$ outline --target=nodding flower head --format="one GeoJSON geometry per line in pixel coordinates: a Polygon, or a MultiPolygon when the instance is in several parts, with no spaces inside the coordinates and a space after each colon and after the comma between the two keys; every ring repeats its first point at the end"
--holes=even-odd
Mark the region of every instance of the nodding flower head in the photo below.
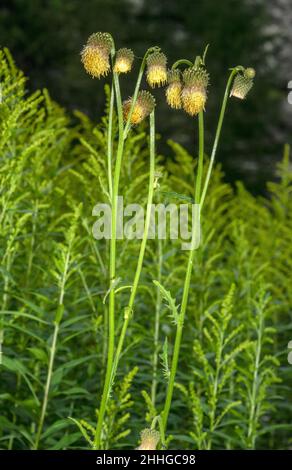
{"type": "Polygon", "coordinates": [[[252,68],[246,68],[244,71],[237,74],[234,80],[230,95],[240,99],[245,99],[248,93],[251,89],[253,85],[253,79],[255,76],[255,70],[252,68]]]}
{"type": "Polygon", "coordinates": [[[117,51],[115,62],[113,70],[117,73],[127,73],[131,71],[133,62],[134,60],[134,55],[132,49],[122,48],[117,51]]]}
{"type": "Polygon", "coordinates": [[[165,85],[167,81],[167,67],[166,69],[167,59],[164,53],[158,52],[154,52],[147,57],[147,78],[148,84],[152,87],[165,85]]]}
{"type": "Polygon", "coordinates": [[[169,70],[167,75],[168,85],[166,89],[166,98],[168,105],[172,108],[176,109],[180,109],[182,106],[181,96],[182,88],[182,83],[180,77],[180,71],[177,69],[172,69],[170,70],[169,70]]]}
{"type": "Polygon", "coordinates": [[[184,84],[181,96],[182,102],[183,107],[186,112],[192,116],[196,115],[205,109],[205,105],[207,97],[207,88],[209,80],[209,76],[206,70],[201,66],[197,67],[191,67],[183,71],[183,80],[184,84]]]}
{"type": "Polygon", "coordinates": [[[99,78],[103,76],[107,75],[110,69],[110,53],[112,46],[112,39],[110,35],[111,34],[99,32],[90,36],[86,44],[83,48],[81,52],[81,60],[87,73],[88,73],[94,78],[99,78]]]}
{"type": "MultiPolygon", "coordinates": [[[[155,100],[153,96],[147,91],[143,90],[138,93],[138,96],[132,111],[130,122],[132,125],[136,125],[143,121],[153,110],[155,106],[155,100]]],[[[123,103],[123,113],[124,119],[126,122],[129,116],[133,101],[133,98],[131,97],[123,103]]]]}
{"type": "Polygon", "coordinates": [[[160,435],[158,431],[152,429],[146,428],[141,433],[141,443],[137,450],[156,450],[157,445],[160,439],[160,435]]]}

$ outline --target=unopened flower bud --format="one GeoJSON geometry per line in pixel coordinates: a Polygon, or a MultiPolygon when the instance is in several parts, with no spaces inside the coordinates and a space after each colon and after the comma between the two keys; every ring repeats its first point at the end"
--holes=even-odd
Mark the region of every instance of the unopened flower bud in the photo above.
{"type": "Polygon", "coordinates": [[[207,98],[207,88],[209,80],[209,76],[206,70],[202,67],[192,67],[184,70],[183,77],[184,85],[181,96],[182,100],[183,107],[186,112],[192,116],[196,115],[205,109],[205,105],[207,98]]]}
{"type": "Polygon", "coordinates": [[[110,35],[111,34],[99,32],[98,33],[92,34],[89,38],[86,45],[83,48],[81,52],[81,60],[87,73],[89,73],[92,77],[97,78],[107,75],[110,69],[110,53],[112,45],[112,39],[110,35]]]}
{"type": "Polygon", "coordinates": [[[169,70],[167,75],[168,85],[166,89],[166,98],[167,102],[171,108],[178,109],[182,107],[181,95],[182,89],[182,83],[180,77],[180,71],[177,69],[173,69],[169,70]]]}
{"type": "Polygon", "coordinates": [[[160,435],[158,431],[152,429],[146,428],[141,433],[141,443],[137,450],[156,450],[157,445],[160,439],[160,435]]]}
{"type": "Polygon", "coordinates": [[[242,73],[244,74],[238,73],[236,76],[234,80],[230,95],[240,99],[245,99],[248,93],[251,89],[253,85],[253,79],[255,75],[255,73],[254,69],[248,68],[242,73]]]}
{"type": "MultiPolygon", "coordinates": [[[[133,125],[136,125],[143,121],[153,110],[155,106],[155,100],[153,96],[147,91],[143,90],[139,92],[139,93],[135,104],[132,111],[130,123],[133,125]]],[[[130,98],[123,103],[123,112],[124,120],[127,121],[132,106],[133,98],[130,98]]]]}
{"type": "Polygon", "coordinates": [[[113,69],[115,73],[127,73],[131,71],[133,62],[134,60],[134,55],[132,49],[122,48],[117,51],[114,67],[113,69]]]}
{"type": "Polygon", "coordinates": [[[147,57],[147,78],[148,84],[152,87],[165,85],[167,81],[167,67],[166,69],[167,59],[164,53],[158,52],[154,52],[147,57]]]}
{"type": "Polygon", "coordinates": [[[256,73],[255,69],[250,67],[244,70],[244,75],[246,78],[253,79],[255,77],[256,73]]]}

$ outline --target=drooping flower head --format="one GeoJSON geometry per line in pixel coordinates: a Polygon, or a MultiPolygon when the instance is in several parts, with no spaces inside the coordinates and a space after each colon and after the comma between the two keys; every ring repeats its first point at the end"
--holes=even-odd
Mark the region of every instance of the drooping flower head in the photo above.
{"type": "Polygon", "coordinates": [[[166,69],[167,59],[164,53],[158,52],[152,52],[147,58],[147,78],[148,84],[152,87],[165,85],[167,81],[167,67],[166,69]]]}
{"type": "Polygon", "coordinates": [[[253,85],[253,80],[255,76],[255,70],[252,68],[247,68],[242,72],[244,73],[238,73],[235,78],[233,84],[230,94],[230,96],[233,96],[240,99],[245,99],[248,93],[251,89],[253,85]]]}
{"type": "Polygon", "coordinates": [[[180,71],[177,69],[172,69],[168,71],[167,77],[168,85],[166,89],[166,98],[168,105],[172,108],[176,109],[180,109],[182,106],[181,96],[182,88],[182,84],[180,76],[180,71]]]}
{"type": "Polygon", "coordinates": [[[114,69],[113,67],[114,72],[119,73],[127,73],[131,71],[132,66],[134,59],[134,54],[132,50],[126,48],[122,48],[117,51],[115,60],[114,69]]]}
{"type": "MultiPolygon", "coordinates": [[[[136,125],[143,121],[153,110],[155,106],[155,100],[153,96],[147,91],[143,90],[138,93],[138,97],[132,111],[130,123],[133,125],[136,125]]],[[[124,119],[126,122],[129,116],[133,100],[133,98],[131,97],[123,103],[123,113],[124,119]]]]}
{"type": "Polygon", "coordinates": [[[205,109],[205,105],[207,98],[207,88],[209,80],[209,76],[205,68],[201,66],[197,67],[191,67],[183,71],[183,80],[184,84],[183,89],[181,94],[182,104],[185,111],[192,116],[196,115],[205,109]]]}
{"type": "Polygon", "coordinates": [[[160,439],[160,435],[158,431],[152,429],[146,428],[141,433],[141,443],[137,450],[156,450],[157,445],[160,439]]]}
{"type": "Polygon", "coordinates": [[[81,60],[87,73],[88,73],[94,78],[99,78],[102,76],[106,76],[110,69],[110,53],[112,46],[112,39],[109,33],[98,32],[91,35],[88,39],[87,43],[83,48],[81,52],[81,60]]]}

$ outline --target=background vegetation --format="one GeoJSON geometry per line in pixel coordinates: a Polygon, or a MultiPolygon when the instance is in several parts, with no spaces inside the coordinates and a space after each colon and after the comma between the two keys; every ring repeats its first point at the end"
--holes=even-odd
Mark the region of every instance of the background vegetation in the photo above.
{"type": "MultiPolygon", "coordinates": [[[[167,55],[171,65],[177,57],[194,58],[197,54],[201,54],[206,44],[210,44],[207,62],[212,85],[208,99],[207,139],[211,140],[216,123],[217,112],[223,92],[228,68],[240,64],[257,68],[257,78],[253,91],[244,105],[231,104],[232,110],[227,116],[220,158],[222,162],[227,181],[243,180],[252,193],[265,193],[266,181],[275,178],[275,169],[284,142],[291,142],[292,107],[287,104],[287,84],[292,78],[291,53],[291,29],[292,13],[290,0],[225,0],[220,2],[213,0],[69,0],[2,0],[0,6],[0,45],[9,47],[18,64],[30,78],[28,86],[33,90],[45,87],[49,89],[53,99],[70,109],[80,109],[96,121],[102,117],[104,107],[102,85],[90,79],[80,66],[79,50],[93,31],[110,31],[119,41],[119,47],[131,47],[139,57],[151,45],[159,44],[167,55]]],[[[192,121],[182,113],[170,112],[162,102],[158,110],[159,130],[165,136],[159,143],[162,154],[168,152],[165,142],[169,137],[186,147],[191,152],[193,148],[193,134],[192,121]]],[[[125,97],[132,92],[134,84],[130,76],[125,85],[125,97]]],[[[156,94],[161,97],[161,91],[156,94]]]]}
{"type": "MultiPolygon", "coordinates": [[[[106,174],[106,116],[97,125],[79,111],[71,117],[51,99],[47,91],[27,94],[25,77],[15,66],[9,54],[2,51],[0,66],[2,101],[0,106],[1,146],[0,184],[1,190],[1,315],[0,448],[26,449],[35,447],[43,402],[47,399],[47,411],[39,438],[39,448],[49,449],[88,448],[99,405],[107,350],[105,341],[108,277],[106,270],[108,251],[105,241],[96,242],[90,233],[94,220],[90,212],[97,201],[105,200],[106,174]],[[54,340],[56,349],[55,362],[50,367],[49,356],[54,340]],[[49,369],[52,373],[49,394],[44,393],[49,369]],[[64,304],[64,312],[60,312],[59,304],[64,304]]],[[[220,166],[215,170],[204,210],[203,242],[196,256],[174,399],[169,420],[169,448],[229,448],[288,449],[291,445],[291,395],[292,369],[287,360],[287,344],[291,340],[292,204],[291,199],[292,175],[287,146],[284,158],[278,170],[279,181],[268,184],[268,197],[255,197],[240,184],[233,188],[223,180],[220,166]]],[[[106,425],[106,447],[111,448],[136,448],[140,431],[146,427],[163,404],[175,329],[165,300],[152,282],[157,279],[179,304],[181,299],[186,254],[176,242],[166,240],[148,245],[134,318],[129,327],[124,353],[108,410],[106,425]]],[[[163,174],[154,200],[167,202],[173,190],[192,196],[195,159],[177,143],[169,141],[166,156],[159,156],[156,162],[163,174]]],[[[144,181],[148,178],[148,147],[144,126],[133,131],[126,144],[121,184],[125,202],[146,200],[144,181]]],[[[118,241],[118,258],[119,288],[131,284],[138,248],[135,241],[118,241]]],[[[126,292],[121,289],[117,297],[119,316],[116,322],[121,325],[126,292]]]]}

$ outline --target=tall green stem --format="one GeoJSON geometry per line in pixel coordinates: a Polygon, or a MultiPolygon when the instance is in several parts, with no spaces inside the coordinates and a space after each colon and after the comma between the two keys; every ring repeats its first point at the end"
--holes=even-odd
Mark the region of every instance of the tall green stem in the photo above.
{"type": "Polygon", "coordinates": [[[48,368],[43,400],[41,412],[35,442],[33,449],[37,450],[39,446],[45,418],[48,402],[53,370],[57,346],[57,342],[60,324],[64,310],[64,306],[63,304],[65,292],[65,285],[67,277],[69,266],[71,250],[71,244],[70,244],[66,255],[64,268],[61,283],[60,293],[59,297],[58,308],[55,316],[53,337],[52,340],[52,344],[50,350],[49,364],[48,368]]]}
{"type": "MultiPolygon", "coordinates": [[[[151,400],[154,407],[156,400],[157,382],[158,355],[159,351],[159,341],[160,319],[160,312],[162,299],[161,296],[161,291],[157,287],[156,307],[155,314],[154,337],[154,349],[152,361],[152,375],[151,396],[151,400]]],[[[162,242],[159,238],[158,243],[158,272],[157,279],[159,283],[161,283],[162,271],[162,242]]]]}
{"type": "Polygon", "coordinates": [[[108,131],[107,142],[108,172],[108,184],[110,199],[112,199],[112,144],[113,146],[112,137],[113,116],[114,104],[114,95],[115,97],[114,88],[114,83],[113,81],[111,86],[110,103],[109,107],[108,124],[108,131]]]}
{"type": "Polygon", "coordinates": [[[52,343],[50,351],[49,365],[47,374],[47,378],[45,388],[43,401],[41,413],[39,421],[37,433],[35,442],[34,446],[34,450],[38,449],[41,436],[45,418],[47,407],[49,395],[50,387],[52,376],[55,357],[56,351],[57,341],[59,330],[59,324],[55,323],[53,335],[52,343]]]}
{"type": "Polygon", "coordinates": [[[125,310],[124,320],[116,352],[112,374],[112,383],[113,383],[122,351],[129,322],[132,316],[134,303],[137,291],[141,273],[147,241],[149,228],[151,219],[152,205],[154,189],[155,158],[155,112],[153,111],[150,115],[150,159],[149,182],[146,216],[143,235],[140,247],[137,265],[130,297],[128,305],[125,310]]]}
{"type": "Polygon", "coordinates": [[[264,324],[263,311],[259,311],[259,321],[257,334],[258,334],[256,343],[255,356],[255,362],[254,366],[253,375],[252,387],[250,395],[250,406],[248,423],[247,444],[248,448],[253,449],[255,448],[256,438],[256,426],[258,421],[257,410],[258,405],[257,401],[259,390],[259,377],[261,357],[261,353],[263,341],[264,328],[264,324]]]}
{"type": "Polygon", "coordinates": [[[115,294],[114,285],[116,273],[116,231],[117,209],[117,201],[120,175],[124,144],[130,129],[132,113],[137,99],[142,78],[146,63],[147,56],[152,51],[158,48],[150,48],[146,53],[141,64],[133,96],[128,118],[124,128],[123,123],[123,113],[120,89],[119,84],[118,74],[113,72],[113,77],[116,99],[119,128],[119,137],[116,161],[115,166],[112,199],[111,237],[110,248],[110,287],[109,302],[108,325],[108,346],[107,367],[101,403],[99,411],[94,443],[96,449],[100,449],[102,427],[109,395],[111,388],[112,378],[114,374],[115,367],[113,361],[114,356],[115,328],[115,294]]]}
{"type": "MultiPolygon", "coordinates": [[[[200,112],[199,119],[199,157],[195,193],[195,203],[200,205],[199,211],[201,211],[206,195],[213,167],[217,149],[221,133],[226,107],[232,82],[234,77],[241,67],[235,67],[231,72],[226,87],[220,113],[213,146],[209,165],[205,182],[201,194],[201,189],[203,168],[204,146],[204,131],[203,116],[200,112]]],[[[179,354],[184,320],[187,304],[194,257],[196,247],[190,250],[184,286],[182,303],[179,321],[177,327],[172,363],[171,369],[165,404],[162,416],[164,431],[166,430],[169,412],[171,404],[179,354]]],[[[198,226],[195,223],[195,228],[198,226]]]]}
{"type": "MultiPolygon", "coordinates": [[[[174,348],[171,367],[169,380],[164,408],[162,414],[163,429],[166,431],[169,412],[172,400],[174,386],[180,350],[182,334],[188,299],[192,270],[195,250],[196,248],[192,246],[190,251],[187,266],[181,308],[176,333],[174,348]]],[[[199,117],[199,152],[195,194],[195,203],[200,204],[200,192],[202,177],[204,150],[204,131],[203,112],[200,112],[199,117]]],[[[192,245],[194,239],[197,235],[195,232],[197,228],[197,224],[194,224],[192,239],[192,245]]]]}
{"type": "Polygon", "coordinates": [[[118,75],[113,72],[113,77],[117,106],[119,136],[114,175],[113,186],[111,212],[111,229],[110,252],[109,270],[110,284],[108,322],[108,334],[107,367],[101,403],[98,415],[98,418],[94,443],[96,449],[100,449],[100,444],[103,422],[110,390],[111,375],[114,355],[115,329],[115,292],[114,287],[116,272],[116,242],[117,220],[117,211],[118,193],[121,167],[124,145],[124,133],[123,118],[122,103],[118,75]]]}
{"type": "Polygon", "coordinates": [[[214,163],[217,150],[223,124],[226,108],[232,82],[234,77],[238,72],[241,67],[236,67],[232,70],[227,82],[220,113],[216,131],[214,142],[212,150],[208,169],[204,185],[200,202],[201,209],[202,209],[205,199],[210,180],[211,175],[214,163]]]}
{"type": "Polygon", "coordinates": [[[149,54],[155,51],[159,50],[159,48],[157,47],[152,47],[147,50],[143,58],[138,75],[138,76],[135,88],[129,113],[127,121],[125,126],[124,133],[124,139],[126,139],[131,126],[131,119],[135,104],[136,103],[140,87],[144,71],[146,65],[146,61],[149,54]]]}

